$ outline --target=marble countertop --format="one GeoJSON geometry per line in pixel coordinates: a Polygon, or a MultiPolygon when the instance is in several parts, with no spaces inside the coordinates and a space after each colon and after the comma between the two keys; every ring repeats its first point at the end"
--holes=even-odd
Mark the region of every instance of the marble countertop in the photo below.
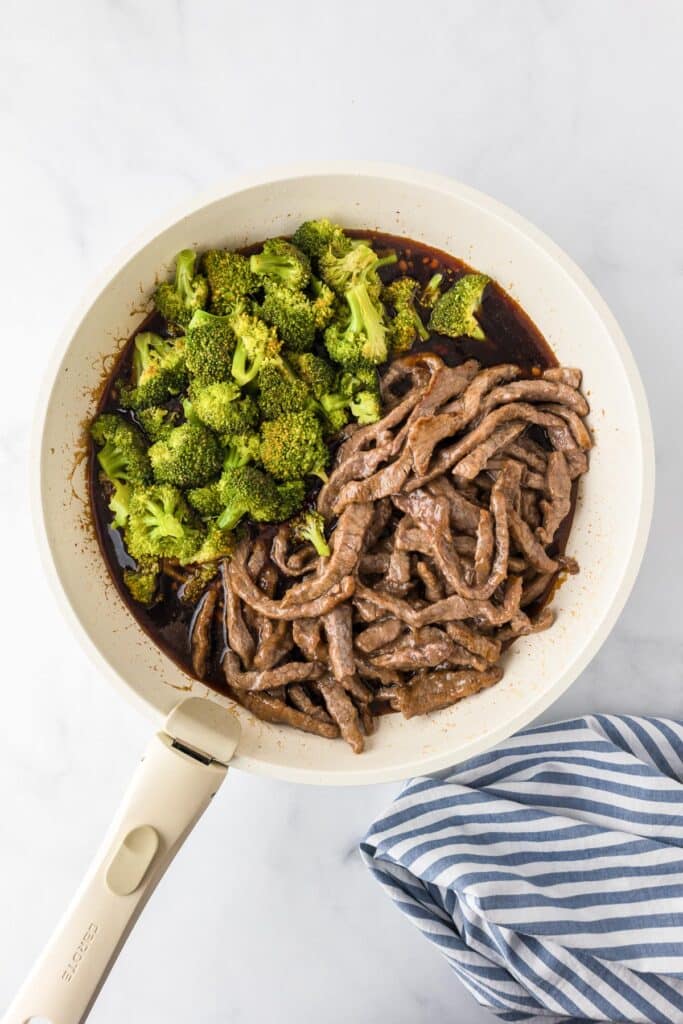
{"type": "MultiPolygon", "coordinates": [[[[65,319],[92,277],[147,223],[193,192],[251,168],[307,158],[355,157],[403,162],[452,175],[515,207],[564,247],[592,278],[625,329],[646,383],[657,442],[657,499],[652,533],[642,572],[622,618],[593,664],[548,714],[555,718],[595,710],[682,716],[682,676],[681,411],[683,267],[683,175],[680,120],[682,8],[675,0],[638,3],[552,0],[392,3],[262,5],[121,0],[42,0],[29,4],[6,3],[0,45],[0,201],[4,387],[0,411],[0,517],[3,553],[4,683],[0,727],[0,1008],[6,1004],[70,898],[145,745],[150,726],[102,681],[72,637],[41,575],[31,527],[27,475],[32,408],[45,362],[65,319]]],[[[306,789],[234,773],[165,878],[124,951],[91,1016],[96,1024],[247,1021],[408,1022],[490,1020],[374,884],[356,855],[357,840],[398,787],[339,790],[306,789]]]]}

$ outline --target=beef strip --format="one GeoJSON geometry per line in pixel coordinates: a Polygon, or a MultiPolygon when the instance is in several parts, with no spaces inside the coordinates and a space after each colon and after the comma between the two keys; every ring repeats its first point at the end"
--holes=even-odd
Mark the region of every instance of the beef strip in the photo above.
{"type": "Polygon", "coordinates": [[[293,620],[292,629],[294,642],[304,655],[307,660],[326,662],[328,655],[327,649],[322,637],[322,623],[320,618],[302,618],[293,620]]]}
{"type": "Polygon", "coordinates": [[[409,451],[404,451],[396,460],[366,479],[350,481],[342,486],[333,504],[333,510],[336,514],[340,514],[350,505],[364,503],[369,503],[390,495],[399,493],[411,470],[411,457],[409,451]]]}
{"type": "Polygon", "coordinates": [[[294,644],[290,622],[280,620],[275,623],[271,620],[264,620],[268,625],[268,629],[260,634],[256,653],[253,662],[253,667],[260,671],[274,668],[282,659],[292,651],[294,644]]]}
{"type": "Polygon", "coordinates": [[[435,570],[429,563],[421,559],[417,559],[415,570],[422,583],[424,588],[425,596],[428,602],[435,602],[442,599],[445,595],[445,590],[442,582],[435,570]]]}
{"type": "Polygon", "coordinates": [[[394,669],[401,671],[411,671],[446,664],[456,664],[457,647],[443,631],[435,627],[425,627],[419,630],[411,631],[388,649],[378,653],[371,658],[372,664],[379,667],[394,669]]]}
{"type": "Polygon", "coordinates": [[[569,408],[580,416],[587,416],[589,409],[588,404],[583,396],[575,389],[563,383],[544,379],[532,379],[513,382],[493,389],[482,403],[480,411],[481,415],[485,415],[497,406],[518,402],[551,402],[569,408]]]}
{"type": "Polygon", "coordinates": [[[466,697],[496,684],[502,678],[503,672],[501,668],[495,667],[482,672],[470,670],[447,670],[417,673],[409,685],[398,686],[397,702],[404,717],[409,718],[448,707],[466,697]]]}
{"type": "Polygon", "coordinates": [[[373,475],[381,464],[388,461],[391,455],[391,435],[388,442],[373,449],[357,451],[338,464],[319,493],[317,501],[317,509],[323,516],[328,517],[332,514],[340,492],[346,484],[355,481],[364,480],[373,475]]]}
{"type": "Polygon", "coordinates": [[[236,657],[229,652],[224,657],[223,667],[226,678],[231,687],[241,690],[257,691],[268,690],[280,686],[285,686],[291,683],[318,679],[325,672],[325,667],[319,663],[313,662],[289,662],[274,669],[259,671],[254,670],[244,671],[239,669],[236,657]]]}
{"type": "Polygon", "coordinates": [[[226,640],[231,649],[238,655],[243,665],[247,668],[251,668],[255,651],[255,641],[244,620],[240,599],[237,593],[230,587],[227,561],[223,560],[220,565],[221,577],[223,587],[226,640]]]}
{"type": "Polygon", "coordinates": [[[317,554],[313,545],[307,542],[299,547],[295,552],[289,553],[289,545],[292,538],[292,532],[290,526],[285,523],[279,527],[273,539],[270,552],[270,557],[273,563],[285,577],[301,576],[314,567],[317,562],[317,554]]]}
{"type": "Polygon", "coordinates": [[[361,753],[364,748],[364,742],[359,720],[358,712],[351,699],[340,684],[330,677],[326,676],[318,681],[318,687],[330,715],[337,724],[342,737],[351,747],[354,753],[361,753]]]}
{"type": "Polygon", "coordinates": [[[530,564],[541,573],[552,573],[558,570],[558,563],[548,556],[542,545],[529,526],[515,510],[511,508],[508,512],[508,517],[510,532],[515,542],[530,564]]]}
{"type": "Polygon", "coordinates": [[[542,375],[545,380],[553,381],[562,383],[572,388],[577,389],[580,387],[582,379],[582,372],[580,369],[564,367],[552,367],[543,371],[542,375]]]}
{"type": "Polygon", "coordinates": [[[274,724],[283,724],[305,732],[320,736],[327,739],[336,739],[341,733],[336,723],[325,721],[291,707],[280,700],[266,694],[256,694],[230,688],[231,696],[259,719],[274,724]]]}
{"type": "Polygon", "coordinates": [[[314,702],[306,690],[304,685],[295,683],[290,685],[288,692],[288,696],[292,703],[297,709],[314,718],[316,718],[324,722],[331,722],[330,717],[324,708],[314,702]]]}
{"type": "Polygon", "coordinates": [[[401,620],[389,617],[378,620],[355,636],[355,648],[364,654],[370,654],[381,649],[398,638],[405,631],[405,625],[401,620]]]}
{"type": "Polygon", "coordinates": [[[476,547],[474,557],[474,582],[477,587],[482,587],[491,574],[494,549],[494,534],[492,517],[489,511],[481,508],[477,533],[476,547]]]}
{"type": "Polygon", "coordinates": [[[543,544],[548,545],[552,542],[556,532],[570,511],[571,507],[571,480],[565,456],[562,452],[551,452],[548,458],[545,480],[545,491],[549,500],[541,500],[539,505],[543,518],[542,525],[537,530],[537,535],[543,544]]]}
{"type": "Polygon", "coordinates": [[[191,637],[192,667],[197,678],[203,679],[206,673],[211,647],[211,637],[212,625],[218,594],[218,590],[215,585],[206,591],[193,617],[190,633],[191,637]]]}

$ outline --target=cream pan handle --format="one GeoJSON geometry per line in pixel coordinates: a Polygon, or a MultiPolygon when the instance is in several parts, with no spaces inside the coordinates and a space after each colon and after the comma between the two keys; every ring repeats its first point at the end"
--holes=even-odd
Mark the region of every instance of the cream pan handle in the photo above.
{"type": "Polygon", "coordinates": [[[3,1024],[26,1024],[34,1019],[57,1024],[78,1024],[86,1018],[118,954],[144,906],[174,856],[220,786],[239,739],[239,723],[229,711],[208,700],[189,698],[177,706],[168,718],[164,730],[153,737],[136,772],[117,815],[76,896],[22,988],[2,1018],[3,1024]]]}

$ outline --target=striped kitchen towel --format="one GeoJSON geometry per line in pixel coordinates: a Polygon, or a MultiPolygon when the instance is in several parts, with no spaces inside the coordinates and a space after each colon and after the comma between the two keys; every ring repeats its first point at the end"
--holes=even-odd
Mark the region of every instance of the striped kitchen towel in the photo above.
{"type": "Polygon", "coordinates": [[[383,817],[373,825],[360,848],[367,865],[399,907],[447,959],[456,974],[481,1004],[506,1021],[574,1021],[683,1022],[683,725],[666,719],[596,715],[530,729],[448,772],[444,777],[415,779],[408,784],[383,817]]]}

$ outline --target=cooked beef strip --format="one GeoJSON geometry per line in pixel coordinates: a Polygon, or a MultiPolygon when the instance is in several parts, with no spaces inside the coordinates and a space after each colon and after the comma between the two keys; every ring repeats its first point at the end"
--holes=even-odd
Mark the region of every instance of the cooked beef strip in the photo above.
{"type": "Polygon", "coordinates": [[[462,699],[496,683],[502,678],[503,670],[495,666],[482,673],[471,670],[450,670],[419,672],[408,685],[398,686],[397,701],[404,717],[409,718],[448,707],[462,699]]]}
{"type": "MultiPolygon", "coordinates": [[[[445,477],[441,477],[427,482],[426,489],[431,495],[445,497],[449,504],[452,528],[457,532],[461,532],[475,536],[478,528],[480,508],[456,487],[452,481],[445,477]]],[[[409,490],[416,490],[414,486],[409,490]]]]}
{"type": "Polygon", "coordinates": [[[491,574],[494,549],[494,534],[492,517],[489,511],[485,509],[481,509],[480,513],[474,559],[474,582],[477,587],[482,587],[491,574]]]}
{"type": "Polygon", "coordinates": [[[543,547],[529,526],[515,510],[511,508],[508,511],[508,517],[510,532],[516,544],[533,567],[543,573],[551,573],[557,571],[558,563],[547,555],[543,547]]]}
{"type": "Polygon", "coordinates": [[[228,575],[228,561],[222,560],[220,567],[224,599],[224,608],[226,639],[230,647],[240,658],[245,668],[251,668],[255,651],[255,641],[244,620],[239,596],[229,584],[228,575]]]}
{"type": "Polygon", "coordinates": [[[355,675],[355,665],[353,647],[352,611],[350,603],[338,606],[322,618],[322,626],[327,639],[330,666],[336,680],[341,682],[345,677],[355,675]]]}
{"type": "Polygon", "coordinates": [[[471,451],[461,460],[455,464],[452,471],[453,475],[461,477],[466,480],[472,480],[480,473],[494,454],[501,451],[525,429],[524,421],[513,421],[505,423],[492,432],[478,447],[471,451]]]}
{"type": "Polygon", "coordinates": [[[586,453],[578,449],[573,450],[564,450],[563,453],[567,462],[570,478],[574,480],[588,471],[588,459],[586,453]]]}
{"type": "Polygon", "coordinates": [[[384,685],[398,685],[402,680],[401,675],[394,670],[384,669],[374,665],[367,659],[361,655],[357,654],[355,660],[358,673],[361,677],[378,681],[384,685]]]}
{"type": "Polygon", "coordinates": [[[520,493],[520,504],[519,511],[522,518],[534,531],[541,523],[541,515],[538,504],[539,498],[538,493],[524,488],[520,493]]]}
{"type": "Polygon", "coordinates": [[[391,453],[391,446],[389,442],[373,449],[357,451],[339,464],[332,472],[327,483],[323,487],[319,493],[317,507],[323,516],[328,517],[332,514],[340,491],[347,483],[360,480],[364,480],[373,475],[381,464],[389,460],[391,453]]]}
{"type": "Polygon", "coordinates": [[[300,618],[293,621],[292,625],[293,641],[308,660],[325,662],[328,657],[327,648],[322,638],[322,623],[320,618],[300,618]]]}
{"type": "Polygon", "coordinates": [[[495,388],[489,393],[481,406],[480,413],[485,415],[497,406],[517,402],[550,402],[567,407],[581,416],[587,415],[589,408],[585,398],[576,390],[563,383],[539,379],[517,381],[495,388]]]}
{"type": "Polygon", "coordinates": [[[294,683],[289,686],[288,693],[289,698],[294,706],[299,710],[313,717],[325,722],[331,722],[330,717],[323,707],[315,703],[307,692],[305,686],[301,684],[294,683]]]}
{"type": "Polygon", "coordinates": [[[517,440],[509,445],[505,452],[506,455],[524,463],[535,472],[541,475],[545,474],[547,458],[547,452],[545,452],[530,439],[522,434],[517,440]]]}
{"type": "Polygon", "coordinates": [[[368,574],[373,575],[383,575],[388,571],[392,554],[386,552],[369,553],[362,556],[358,568],[358,572],[362,575],[368,574]]]}
{"type": "Polygon", "coordinates": [[[572,388],[577,389],[580,387],[582,379],[582,371],[576,368],[562,367],[552,367],[543,371],[542,375],[545,380],[553,381],[562,383],[572,388]]]}
{"type": "Polygon", "coordinates": [[[454,641],[491,664],[495,663],[501,657],[501,646],[499,642],[471,628],[460,621],[453,620],[444,623],[444,628],[447,633],[454,641]]]}
{"type": "Polygon", "coordinates": [[[264,537],[257,538],[248,554],[246,565],[246,570],[253,581],[257,582],[262,571],[268,560],[268,544],[264,537]]]}
{"type": "Polygon", "coordinates": [[[299,546],[295,552],[289,553],[289,547],[292,532],[290,526],[286,523],[279,527],[273,539],[270,551],[270,557],[273,563],[284,576],[300,576],[314,568],[318,561],[318,557],[313,545],[307,542],[299,546]]]}
{"type": "Polygon", "coordinates": [[[411,631],[385,651],[381,651],[371,657],[372,664],[382,668],[395,669],[399,671],[411,671],[446,664],[455,664],[457,648],[446,634],[436,627],[425,627],[422,629],[411,631]]]}
{"type": "Polygon", "coordinates": [[[258,646],[253,662],[254,669],[261,671],[274,668],[281,660],[293,650],[294,642],[290,623],[281,620],[274,624],[271,620],[264,620],[271,628],[260,635],[258,646]]]}
{"type": "Polygon", "coordinates": [[[565,455],[561,452],[553,452],[549,454],[545,479],[545,489],[549,500],[541,500],[539,506],[543,517],[542,526],[537,529],[537,535],[543,544],[551,544],[557,530],[571,510],[571,481],[565,455]]]}
{"type": "Polygon", "coordinates": [[[288,609],[297,604],[309,603],[326,594],[346,577],[355,570],[360,559],[366,531],[373,517],[373,505],[368,502],[347,507],[340,517],[330,539],[331,554],[328,560],[321,560],[325,569],[318,575],[308,577],[288,590],[282,601],[282,609],[288,609]]]}
{"type": "Polygon", "coordinates": [[[212,625],[218,594],[217,586],[213,585],[205,593],[196,610],[191,627],[192,668],[197,678],[203,679],[206,673],[209,655],[211,650],[211,637],[212,625]]]}
{"type": "Polygon", "coordinates": [[[275,724],[284,724],[299,730],[329,739],[335,739],[341,734],[337,723],[324,721],[289,706],[282,701],[265,694],[257,694],[246,691],[229,688],[232,697],[258,718],[264,721],[275,724]]]}
{"type": "Polygon", "coordinates": [[[366,533],[365,545],[367,550],[370,551],[375,547],[391,518],[393,511],[393,507],[389,498],[381,499],[375,503],[373,515],[366,533]]]}
{"type": "Polygon", "coordinates": [[[513,577],[508,583],[505,600],[502,606],[496,606],[488,601],[466,599],[454,594],[434,604],[422,608],[416,607],[405,601],[358,584],[356,591],[357,595],[396,617],[401,619],[414,629],[431,623],[452,620],[482,619],[492,625],[500,625],[510,620],[519,606],[522,584],[521,578],[513,577]]]}
{"type": "Polygon", "coordinates": [[[252,670],[242,671],[237,668],[235,662],[237,657],[227,653],[223,665],[227,681],[234,688],[241,690],[258,691],[267,690],[294,682],[301,682],[317,679],[325,672],[325,666],[315,662],[289,662],[274,669],[259,671],[252,670]]]}
{"type": "Polygon", "coordinates": [[[522,596],[520,603],[520,607],[524,608],[545,594],[553,579],[556,574],[550,573],[539,573],[534,576],[534,578],[524,585],[522,596]]]}
{"type": "Polygon", "coordinates": [[[521,613],[507,625],[498,630],[498,639],[505,644],[516,638],[541,632],[550,628],[555,620],[555,613],[549,608],[543,608],[535,618],[529,618],[526,614],[521,613]]]}
{"type": "Polygon", "coordinates": [[[355,702],[363,732],[366,737],[372,736],[375,731],[375,721],[370,704],[362,704],[355,702]]]}
{"type": "MultiPolygon", "coordinates": [[[[569,428],[569,432],[575,443],[574,447],[578,446],[583,452],[592,449],[592,439],[586,426],[578,414],[565,406],[555,404],[539,405],[539,410],[549,416],[565,421],[569,428]]],[[[556,444],[554,438],[561,436],[559,427],[548,422],[547,426],[549,435],[554,447],[572,450],[572,446],[565,441],[562,445],[556,444]]]]}
{"type": "Polygon", "coordinates": [[[364,654],[371,654],[397,639],[405,631],[405,625],[401,620],[390,617],[379,620],[357,634],[354,642],[356,649],[364,654]]]}
{"type": "Polygon", "coordinates": [[[387,466],[365,479],[350,481],[342,486],[334,502],[333,511],[337,514],[341,514],[349,505],[370,503],[393,494],[400,493],[403,484],[411,470],[411,457],[409,451],[404,451],[396,460],[387,466]]]}
{"type": "Polygon", "coordinates": [[[365,747],[357,709],[341,685],[329,676],[319,679],[318,688],[325,702],[329,714],[339,727],[342,736],[351,747],[354,753],[361,753],[365,747]]]}
{"type": "Polygon", "coordinates": [[[419,558],[416,564],[416,572],[423,584],[425,595],[428,602],[435,602],[442,599],[445,595],[445,590],[441,580],[431,565],[419,558]]]}

